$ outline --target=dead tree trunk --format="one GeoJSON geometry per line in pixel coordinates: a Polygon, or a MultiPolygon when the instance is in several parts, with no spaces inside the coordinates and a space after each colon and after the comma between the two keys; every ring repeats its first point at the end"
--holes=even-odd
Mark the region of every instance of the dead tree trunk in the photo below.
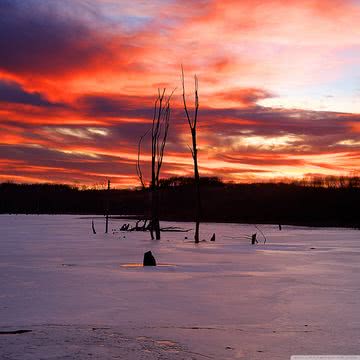
{"type": "Polygon", "coordinates": [[[109,206],[110,198],[109,200],[110,194],[110,180],[108,180],[107,192],[106,197],[106,221],[105,232],[107,235],[108,231],[108,227],[109,211],[109,206]]]}
{"type": "Polygon", "coordinates": [[[198,112],[199,107],[198,94],[198,79],[196,75],[194,76],[195,82],[195,105],[194,103],[195,108],[193,117],[190,116],[187,106],[185,92],[185,85],[184,72],[182,67],[182,80],[183,96],[183,100],[184,108],[187,120],[190,128],[192,140],[192,148],[190,148],[194,164],[194,177],[196,197],[195,220],[195,233],[194,237],[195,243],[199,243],[200,222],[201,218],[201,200],[200,183],[200,179],[198,167],[198,160],[197,137],[196,128],[197,124],[198,112]]]}
{"type": "Polygon", "coordinates": [[[152,239],[160,240],[159,202],[159,182],[160,172],[163,161],[164,151],[165,149],[170,121],[170,100],[173,93],[171,93],[167,98],[165,95],[166,88],[161,93],[159,88],[157,98],[154,105],[154,109],[152,127],[140,138],[138,148],[137,173],[143,188],[145,188],[143,177],[140,164],[140,157],[141,143],[144,137],[151,131],[151,180],[150,184],[151,198],[151,222],[149,227],[152,239]]]}

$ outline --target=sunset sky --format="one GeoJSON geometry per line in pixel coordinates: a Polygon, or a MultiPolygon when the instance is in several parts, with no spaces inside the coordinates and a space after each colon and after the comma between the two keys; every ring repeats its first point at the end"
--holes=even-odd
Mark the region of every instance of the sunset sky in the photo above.
{"type": "MultiPolygon", "coordinates": [[[[198,74],[200,103],[198,131],[200,174],[204,176],[219,176],[226,181],[260,181],[287,178],[300,178],[309,174],[336,175],[352,175],[360,173],[360,1],[356,0],[150,0],[0,0],[0,181],[31,182],[54,182],[91,185],[104,182],[108,177],[116,187],[133,187],[139,185],[135,168],[138,138],[150,127],[154,99],[159,87],[166,87],[169,92],[176,88],[172,103],[172,115],[162,177],[192,174],[192,160],[188,145],[191,139],[181,100],[181,63],[184,67],[189,104],[193,104],[193,75],[198,74]]],[[[143,167],[146,176],[148,165],[148,140],[143,147],[143,167]]]]}

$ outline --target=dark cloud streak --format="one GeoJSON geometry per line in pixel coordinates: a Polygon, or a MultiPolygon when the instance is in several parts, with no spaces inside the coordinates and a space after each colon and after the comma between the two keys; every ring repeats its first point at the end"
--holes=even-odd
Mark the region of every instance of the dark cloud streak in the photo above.
{"type": "Polygon", "coordinates": [[[83,2],[67,1],[61,1],[61,6],[57,6],[57,1],[29,0],[24,1],[16,0],[2,2],[0,8],[0,47],[2,51],[0,59],[0,68],[10,73],[19,74],[57,75],[86,68],[100,59],[111,58],[111,51],[104,35],[97,32],[91,27],[89,20],[93,15],[83,2]]]}
{"type": "Polygon", "coordinates": [[[29,92],[23,89],[18,83],[11,81],[0,80],[0,102],[12,103],[44,107],[63,106],[59,103],[53,103],[46,99],[44,95],[38,92],[29,92]]]}

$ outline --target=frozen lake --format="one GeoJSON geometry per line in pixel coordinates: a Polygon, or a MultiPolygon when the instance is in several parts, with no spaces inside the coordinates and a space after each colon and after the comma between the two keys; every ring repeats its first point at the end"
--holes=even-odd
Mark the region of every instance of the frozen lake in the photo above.
{"type": "MultiPolygon", "coordinates": [[[[273,359],[289,359],[292,354],[360,354],[360,231],[348,229],[312,228],[284,226],[281,232],[276,225],[259,225],[268,242],[253,247],[245,237],[257,231],[260,242],[263,237],[253,225],[229,224],[201,224],[201,238],[209,240],[214,231],[217,242],[203,242],[197,245],[192,242],[192,233],[162,233],[162,241],[151,241],[148,233],[133,232],[104,234],[104,218],[95,218],[96,236],[91,232],[91,219],[73,215],[0,215],[0,331],[33,330],[22,334],[0,334],[0,359],[273,359]],[[144,251],[152,251],[158,263],[166,266],[147,268],[125,265],[141,263],[144,251]]],[[[163,223],[162,226],[179,226],[193,229],[193,223],[163,223]]],[[[119,228],[126,220],[111,220],[109,230],[119,228]]]]}

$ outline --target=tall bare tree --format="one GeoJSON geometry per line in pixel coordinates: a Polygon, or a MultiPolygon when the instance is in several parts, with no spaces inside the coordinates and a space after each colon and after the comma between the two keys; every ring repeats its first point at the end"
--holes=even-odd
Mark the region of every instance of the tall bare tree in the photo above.
{"type": "Polygon", "coordinates": [[[109,213],[110,195],[110,178],[107,182],[106,202],[106,219],[105,232],[107,235],[108,231],[108,227],[109,213]]]}
{"type": "Polygon", "coordinates": [[[201,202],[200,183],[200,179],[198,167],[198,163],[197,134],[197,124],[199,104],[198,91],[198,79],[196,75],[194,77],[194,112],[192,117],[190,114],[187,105],[186,101],[185,88],[185,81],[183,67],[181,67],[182,73],[182,84],[183,94],[182,94],[185,113],[190,129],[192,140],[192,146],[190,149],[192,156],[194,164],[194,176],[196,196],[196,206],[195,221],[196,225],[194,239],[195,243],[199,243],[200,220],[201,218],[201,202]]]}
{"type": "Polygon", "coordinates": [[[152,126],[140,139],[138,145],[137,174],[143,188],[145,188],[145,184],[141,168],[140,161],[141,144],[145,136],[149,133],[151,134],[151,180],[150,184],[151,196],[151,223],[150,228],[151,238],[154,239],[154,231],[156,240],[160,240],[159,203],[159,182],[160,172],[163,162],[164,152],[167,140],[170,121],[170,100],[174,90],[169,96],[165,96],[166,90],[165,87],[161,92],[158,88],[158,95],[155,101],[154,105],[152,126]]]}

